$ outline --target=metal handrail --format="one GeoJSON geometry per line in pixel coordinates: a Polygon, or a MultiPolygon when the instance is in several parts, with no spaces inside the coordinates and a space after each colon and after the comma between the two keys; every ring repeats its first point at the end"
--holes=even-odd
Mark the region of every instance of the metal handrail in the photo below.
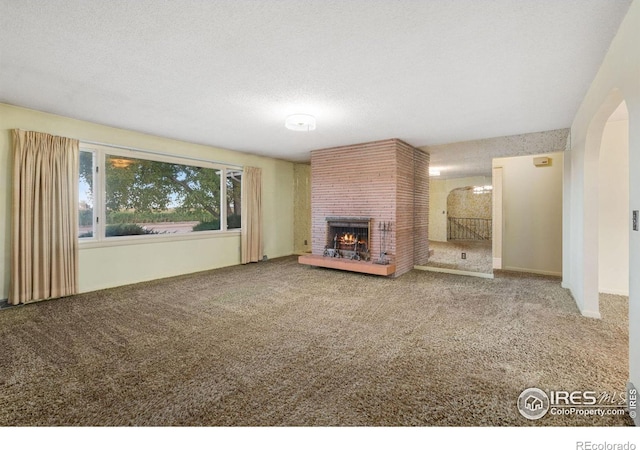
{"type": "Polygon", "coordinates": [[[448,217],[447,224],[447,240],[492,240],[492,219],[476,218],[468,218],[448,217]]]}

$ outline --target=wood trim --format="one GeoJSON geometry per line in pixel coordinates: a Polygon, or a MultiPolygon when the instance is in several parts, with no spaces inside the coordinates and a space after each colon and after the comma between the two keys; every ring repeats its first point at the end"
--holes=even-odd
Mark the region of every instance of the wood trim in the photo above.
{"type": "Polygon", "coordinates": [[[334,258],[315,255],[301,255],[298,259],[298,263],[312,266],[336,269],[375,275],[387,276],[395,273],[396,269],[395,264],[381,265],[370,262],[356,261],[339,258],[334,258]]]}

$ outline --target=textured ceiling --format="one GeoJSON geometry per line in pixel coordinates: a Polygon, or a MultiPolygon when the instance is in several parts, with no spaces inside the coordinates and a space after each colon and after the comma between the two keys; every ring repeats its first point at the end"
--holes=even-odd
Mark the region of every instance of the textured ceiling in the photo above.
{"type": "Polygon", "coordinates": [[[562,129],[491,138],[432,146],[427,149],[430,154],[430,168],[436,169],[440,172],[439,179],[459,178],[477,176],[492,177],[492,166],[494,158],[498,158],[539,154],[564,151],[567,145],[567,139],[570,129],[562,129]]]}
{"type": "Polygon", "coordinates": [[[226,1],[86,0],[0,0],[0,102],[17,105],[112,126],[198,143],[298,161],[308,160],[310,150],[397,137],[416,147],[565,128],[569,126],[629,5],[631,0],[423,0],[230,0],[226,1]],[[303,112],[317,116],[317,130],[309,133],[290,131],[283,126],[286,115],[303,112]]]}

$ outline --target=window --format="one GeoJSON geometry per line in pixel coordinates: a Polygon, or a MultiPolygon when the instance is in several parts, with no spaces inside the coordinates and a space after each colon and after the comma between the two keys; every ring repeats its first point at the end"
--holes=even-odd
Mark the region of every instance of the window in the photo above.
{"type": "Polygon", "coordinates": [[[88,238],[93,237],[95,231],[94,226],[95,222],[94,217],[94,203],[93,199],[94,179],[94,170],[95,164],[93,151],[80,150],[79,159],[79,238],[88,238]]]}
{"type": "Polygon", "coordinates": [[[237,229],[241,228],[241,187],[242,171],[238,170],[228,170],[226,176],[227,210],[227,229],[237,229]]]}
{"type": "Polygon", "coordinates": [[[218,232],[222,230],[240,228],[241,170],[199,161],[194,163],[177,158],[96,146],[86,147],[81,145],[80,164],[80,212],[80,238],[91,238],[95,240],[112,240],[126,236],[171,236],[202,232],[218,232]]]}

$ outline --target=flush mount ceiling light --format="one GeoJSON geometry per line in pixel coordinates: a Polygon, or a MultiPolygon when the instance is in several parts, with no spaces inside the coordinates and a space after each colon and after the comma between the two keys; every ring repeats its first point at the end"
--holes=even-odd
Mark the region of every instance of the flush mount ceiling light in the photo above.
{"type": "Polygon", "coordinates": [[[110,160],[109,160],[111,164],[114,168],[126,168],[132,164],[133,164],[133,161],[128,159],[122,158],[110,158],[110,160]]]}
{"type": "Polygon", "coordinates": [[[493,190],[493,186],[491,185],[488,185],[484,186],[477,186],[473,187],[473,193],[476,194],[482,194],[491,192],[493,190]]]}
{"type": "Polygon", "coordinates": [[[440,170],[436,168],[430,168],[429,171],[429,175],[432,176],[440,176],[440,170]]]}
{"type": "Polygon", "coordinates": [[[310,115],[304,114],[296,114],[286,117],[285,124],[286,128],[291,130],[298,131],[310,131],[315,130],[316,126],[316,121],[315,117],[310,115]]]}

